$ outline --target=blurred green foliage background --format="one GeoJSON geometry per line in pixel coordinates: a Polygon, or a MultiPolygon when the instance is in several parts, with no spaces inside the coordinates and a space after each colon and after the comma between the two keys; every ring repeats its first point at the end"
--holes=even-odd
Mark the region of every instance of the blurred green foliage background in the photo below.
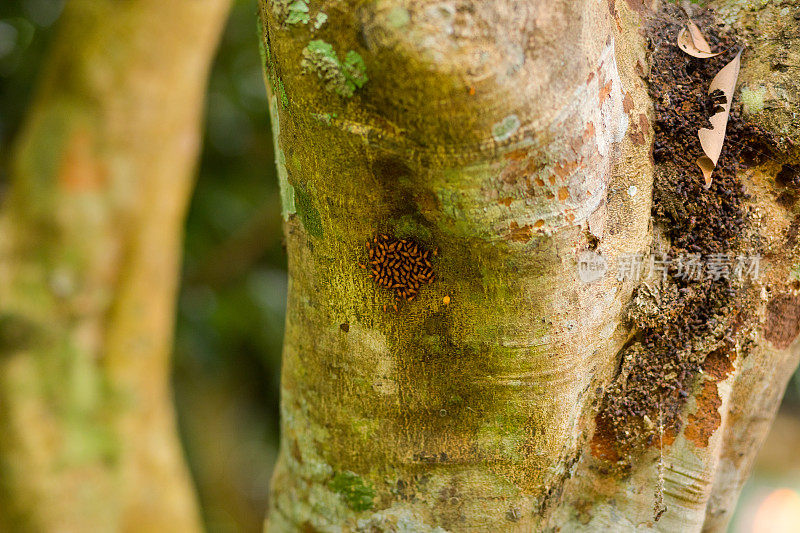
{"type": "MultiPolygon", "coordinates": [[[[211,74],[207,103],[207,124],[196,186],[186,225],[184,269],[177,318],[174,371],[175,394],[184,445],[197,486],[209,532],[261,531],[266,504],[269,480],[278,443],[278,386],[286,291],[286,259],[282,244],[277,186],[265,88],[260,65],[256,32],[256,0],[236,0],[211,74]]],[[[37,71],[46,53],[65,0],[1,0],[0,5],[0,196],[8,181],[9,146],[22,121],[35,84],[37,71]]],[[[785,404],[796,407],[800,401],[800,381],[796,374],[787,392],[785,404]]],[[[744,496],[756,489],[752,483],[744,496]]]]}

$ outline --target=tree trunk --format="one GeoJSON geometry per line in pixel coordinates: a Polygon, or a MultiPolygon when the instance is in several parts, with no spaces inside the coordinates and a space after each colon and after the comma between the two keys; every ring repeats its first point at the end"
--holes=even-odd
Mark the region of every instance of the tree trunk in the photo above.
{"type": "MultiPolygon", "coordinates": [[[[791,283],[797,226],[791,206],[796,168],[788,164],[799,132],[792,118],[800,103],[792,69],[769,69],[771,58],[797,66],[797,53],[784,36],[797,31],[799,8],[715,6],[730,27],[716,26],[710,13],[695,13],[714,45],[731,49],[708,63],[682,55],[673,44],[686,14],[633,1],[527,2],[321,2],[261,0],[262,34],[283,202],[290,277],[282,383],[282,440],[267,525],[269,531],[437,531],[628,530],[636,527],[673,531],[722,531],[798,357],[798,298],[791,283]],[[712,67],[700,90],[704,96],[714,73],[736,53],[732,43],[746,44],[741,77],[751,90],[744,116],[733,115],[726,147],[708,191],[694,159],[701,154],[695,130],[706,125],[681,122],[703,97],[680,107],[674,96],[712,67]],[[651,252],[762,255],[760,276],[654,281],[619,275],[625,255],[651,252]],[[429,258],[435,278],[410,302],[404,284],[388,290],[379,247],[407,246],[429,258]],[[738,163],[744,149],[767,155],[746,168],[738,163]],[[578,263],[608,266],[597,280],[578,263]],[[687,78],[664,86],[668,74],[687,78]]],[[[410,264],[401,257],[388,270],[410,264]]]]}
{"type": "Polygon", "coordinates": [[[0,213],[0,452],[0,530],[15,531],[200,531],[199,517],[177,436],[169,384],[169,361],[183,222],[200,142],[204,94],[209,66],[231,1],[227,0],[131,0],[72,0],[66,7],[59,33],[15,153],[11,184],[0,213]]]}

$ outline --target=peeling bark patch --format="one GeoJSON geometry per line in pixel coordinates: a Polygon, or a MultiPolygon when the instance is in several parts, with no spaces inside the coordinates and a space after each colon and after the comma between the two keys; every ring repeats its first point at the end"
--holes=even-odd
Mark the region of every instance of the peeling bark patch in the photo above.
{"type": "Polygon", "coordinates": [[[696,396],[697,408],[695,413],[689,415],[687,426],[685,430],[685,437],[699,447],[707,447],[710,438],[721,423],[721,416],[719,412],[719,407],[723,404],[718,392],[717,383],[713,380],[709,380],[704,382],[700,393],[696,396]]]}
{"type": "Polygon", "coordinates": [[[503,158],[514,161],[521,161],[526,160],[528,155],[528,151],[524,149],[520,149],[518,150],[514,150],[505,154],[503,158]]]}
{"type": "Polygon", "coordinates": [[[629,131],[628,135],[631,140],[635,145],[640,146],[644,145],[646,141],[645,135],[638,127],[634,125],[629,131]]]}
{"type": "Polygon", "coordinates": [[[685,432],[685,437],[699,447],[707,447],[710,438],[722,422],[719,411],[722,401],[719,395],[717,383],[727,378],[734,369],[733,365],[723,349],[718,349],[708,355],[702,367],[706,377],[699,394],[695,396],[697,407],[695,413],[689,415],[685,432]]]}
{"type": "Polygon", "coordinates": [[[650,126],[649,120],[647,118],[646,114],[640,112],[639,117],[639,126],[642,131],[645,132],[649,130],[650,126]]]}
{"type": "Polygon", "coordinates": [[[641,146],[645,144],[650,127],[650,124],[645,114],[640,113],[638,119],[638,124],[633,124],[629,130],[628,135],[632,142],[636,145],[641,146]]]}
{"type": "Polygon", "coordinates": [[[767,304],[764,328],[764,338],[770,342],[778,349],[782,350],[788,348],[800,333],[800,296],[780,295],[775,297],[767,304]]]}
{"type": "Polygon", "coordinates": [[[630,94],[626,94],[624,98],[623,99],[623,110],[626,114],[630,114],[634,107],[634,102],[630,94]]]}

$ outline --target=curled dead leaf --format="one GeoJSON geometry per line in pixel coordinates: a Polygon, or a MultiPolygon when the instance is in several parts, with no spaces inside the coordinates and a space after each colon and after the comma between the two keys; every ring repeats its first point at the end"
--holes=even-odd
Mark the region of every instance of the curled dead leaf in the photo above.
{"type": "Polygon", "coordinates": [[[697,159],[697,163],[701,170],[703,174],[705,181],[705,188],[709,189],[712,183],[712,174],[715,167],[715,163],[708,157],[704,155],[697,159]]]}
{"type": "Polygon", "coordinates": [[[704,175],[706,188],[710,188],[712,181],[711,176],[719,158],[724,143],[727,124],[729,117],[734,92],[740,69],[742,49],[735,57],[719,71],[711,82],[708,93],[711,94],[717,92],[722,94],[715,99],[719,102],[718,107],[719,111],[709,118],[712,128],[701,128],[698,132],[698,136],[705,155],[698,158],[697,163],[704,175]],[[725,99],[724,104],[721,102],[723,94],[725,99]]]}
{"type": "Polygon", "coordinates": [[[677,44],[680,49],[689,55],[699,58],[710,58],[718,55],[722,52],[713,53],[708,43],[699,28],[690,20],[687,24],[680,32],[677,39],[677,44]]]}

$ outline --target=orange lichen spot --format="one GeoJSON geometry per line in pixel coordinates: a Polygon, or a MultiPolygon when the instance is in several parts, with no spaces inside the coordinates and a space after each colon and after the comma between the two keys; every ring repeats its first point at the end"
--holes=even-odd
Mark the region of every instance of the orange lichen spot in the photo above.
{"type": "Polygon", "coordinates": [[[535,183],[538,186],[544,186],[545,184],[544,180],[540,178],[536,178],[535,183]]]}
{"type": "Polygon", "coordinates": [[[611,93],[613,80],[609,80],[607,83],[600,88],[599,97],[599,104],[602,105],[606,98],[608,98],[611,93]]]}
{"type": "Polygon", "coordinates": [[[527,158],[528,154],[528,151],[524,149],[517,149],[519,150],[514,150],[507,153],[504,156],[506,159],[514,161],[521,161],[527,158]]]}
{"type": "Polygon", "coordinates": [[[468,89],[468,92],[470,96],[474,96],[476,93],[476,91],[474,87],[470,86],[468,89]]]}
{"type": "Polygon", "coordinates": [[[569,198],[569,192],[567,188],[568,187],[561,187],[558,192],[558,197],[559,201],[564,201],[569,198]]]}
{"type": "Polygon", "coordinates": [[[543,224],[545,223],[544,220],[540,219],[534,223],[534,228],[540,228],[545,225],[543,224]]]}
{"type": "Polygon", "coordinates": [[[551,185],[555,185],[557,180],[556,181],[556,177],[553,175],[552,174],[549,178],[549,181],[551,185]]]}
{"type": "Polygon", "coordinates": [[[532,234],[530,225],[525,225],[520,227],[516,221],[512,221],[510,224],[509,240],[516,242],[528,242],[531,238],[532,234]]]}
{"type": "Polygon", "coordinates": [[[575,161],[571,161],[564,163],[560,163],[556,165],[555,169],[555,173],[559,178],[564,179],[578,168],[581,162],[579,159],[575,161]]]}
{"type": "Polygon", "coordinates": [[[566,218],[568,222],[572,222],[575,220],[575,216],[574,213],[568,213],[566,216],[566,218]]]}
{"type": "Polygon", "coordinates": [[[514,199],[513,197],[505,197],[498,200],[498,203],[502,205],[509,206],[510,206],[514,199]]]}
{"type": "Polygon", "coordinates": [[[447,306],[448,305],[450,304],[451,299],[449,295],[445,295],[442,300],[443,304],[447,306]]]}
{"type": "Polygon", "coordinates": [[[582,138],[583,136],[583,141],[585,142],[594,137],[596,132],[595,127],[593,122],[590,122],[585,129],[582,138]]]}

